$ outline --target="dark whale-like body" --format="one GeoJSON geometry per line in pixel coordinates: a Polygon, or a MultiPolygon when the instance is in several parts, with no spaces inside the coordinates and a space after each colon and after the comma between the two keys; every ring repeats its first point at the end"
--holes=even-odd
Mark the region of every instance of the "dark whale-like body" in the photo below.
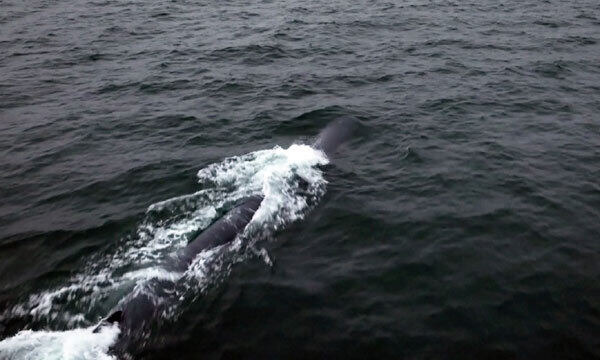
{"type": "MultiPolygon", "coordinates": [[[[186,270],[200,252],[232,242],[245,228],[262,202],[262,196],[251,196],[239,205],[232,209],[206,229],[184,248],[173,255],[164,265],[167,269],[181,272],[186,270]]],[[[105,319],[101,323],[95,330],[99,330],[102,325],[108,323],[118,323],[121,331],[119,340],[113,348],[118,348],[125,350],[130,346],[134,346],[136,341],[143,341],[148,334],[151,325],[151,321],[157,317],[162,308],[168,307],[168,303],[158,303],[157,297],[147,291],[145,292],[136,292],[131,294],[121,302],[119,310],[115,311],[105,319]]],[[[159,291],[173,286],[174,284],[168,281],[154,280],[150,288],[159,291]]]]}
{"type": "Polygon", "coordinates": [[[262,202],[262,196],[251,196],[241,204],[231,210],[224,216],[215,222],[205,230],[176,255],[175,261],[178,268],[187,268],[194,259],[201,251],[223,245],[234,240],[238,234],[242,232],[250,221],[262,202]]]}
{"type": "MultiPolygon", "coordinates": [[[[221,218],[208,227],[184,248],[175,254],[167,263],[166,267],[180,271],[187,269],[194,259],[200,252],[232,242],[245,228],[251,220],[263,200],[263,196],[251,196],[232,209],[221,218]]],[[[121,302],[119,309],[103,320],[97,329],[105,323],[118,323],[121,331],[120,341],[116,347],[123,347],[123,340],[142,337],[146,334],[152,320],[158,315],[159,307],[153,294],[139,292],[130,295],[121,302]]],[[[357,121],[352,117],[343,117],[329,124],[320,134],[312,146],[316,149],[322,150],[329,158],[341,144],[348,140],[357,127],[357,121]]]]}

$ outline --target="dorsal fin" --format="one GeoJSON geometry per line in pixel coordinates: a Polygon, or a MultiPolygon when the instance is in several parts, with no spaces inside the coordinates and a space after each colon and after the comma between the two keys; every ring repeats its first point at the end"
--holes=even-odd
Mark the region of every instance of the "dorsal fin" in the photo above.
{"type": "Polygon", "coordinates": [[[119,311],[116,311],[110,315],[105,319],[106,322],[111,323],[111,324],[116,322],[119,323],[121,322],[123,313],[121,310],[117,310],[119,311]]]}
{"type": "Polygon", "coordinates": [[[324,129],[320,133],[317,139],[313,145],[314,148],[321,150],[329,157],[334,153],[338,146],[350,139],[352,134],[358,127],[358,120],[352,116],[344,116],[332,122],[324,129]]]}
{"type": "Polygon", "coordinates": [[[120,323],[122,321],[122,317],[123,313],[121,310],[118,310],[109,315],[108,317],[101,320],[100,322],[93,331],[93,333],[97,333],[101,331],[102,327],[107,325],[108,324],[120,323]]]}

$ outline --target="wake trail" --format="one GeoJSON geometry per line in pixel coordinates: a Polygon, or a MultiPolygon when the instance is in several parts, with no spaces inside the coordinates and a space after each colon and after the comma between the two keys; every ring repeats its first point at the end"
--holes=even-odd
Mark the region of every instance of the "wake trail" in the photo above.
{"type": "Polygon", "coordinates": [[[118,337],[119,329],[115,326],[105,326],[98,332],[93,332],[96,323],[130,293],[145,292],[152,295],[159,302],[168,297],[178,299],[162,316],[167,319],[174,319],[184,310],[180,304],[195,300],[213,283],[227,277],[233,264],[244,260],[251,256],[257,256],[269,264],[270,260],[265,250],[256,247],[258,240],[268,237],[275,231],[303,217],[322,198],[327,183],[319,166],[327,164],[329,160],[323,152],[303,144],[293,144],[287,150],[278,146],[228,158],[199,170],[197,176],[202,189],[194,193],[175,197],[150,205],[134,236],[122,239],[109,254],[92,256],[85,264],[81,272],[73,276],[62,286],[34,293],[0,314],[0,321],[15,318],[24,318],[33,324],[44,324],[43,328],[72,330],[60,331],[42,330],[36,331],[24,330],[0,342],[0,355],[13,359],[113,359],[108,350],[118,337]],[[170,270],[163,266],[164,260],[183,247],[197,234],[208,226],[222,213],[239,201],[253,195],[262,195],[264,199],[242,234],[231,244],[201,252],[185,271],[170,270]],[[173,283],[173,294],[154,294],[152,284],[158,281],[173,283]]]}

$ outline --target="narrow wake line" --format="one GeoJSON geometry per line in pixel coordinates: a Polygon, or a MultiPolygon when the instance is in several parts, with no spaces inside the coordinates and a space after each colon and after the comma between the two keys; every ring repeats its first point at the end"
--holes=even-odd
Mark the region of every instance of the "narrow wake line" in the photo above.
{"type": "Polygon", "coordinates": [[[33,324],[48,324],[54,328],[80,328],[64,331],[37,331],[25,330],[0,342],[0,354],[7,354],[12,359],[113,359],[107,352],[118,336],[118,330],[112,326],[102,327],[102,331],[94,333],[93,329],[107,308],[115,308],[129,293],[145,292],[157,298],[152,301],[164,301],[158,295],[152,294],[152,282],[163,281],[173,283],[173,293],[166,295],[179,300],[162,315],[169,319],[176,318],[183,310],[179,304],[184,300],[195,300],[211,283],[227,277],[233,265],[252,256],[263,259],[268,265],[271,261],[266,251],[255,247],[257,240],[290,223],[301,218],[315,205],[325,192],[326,182],[318,165],[326,165],[329,161],[324,153],[307,145],[295,144],[287,148],[276,147],[226,159],[199,170],[197,176],[203,189],[191,194],[179,196],[150,205],[134,236],[122,240],[111,254],[90,258],[83,272],[74,276],[62,287],[31,294],[29,298],[0,314],[0,319],[22,318],[33,324]],[[211,223],[214,219],[241,200],[254,195],[261,195],[264,199],[245,230],[234,243],[217,248],[201,252],[184,272],[169,270],[163,266],[165,258],[187,245],[191,238],[211,223]]]}

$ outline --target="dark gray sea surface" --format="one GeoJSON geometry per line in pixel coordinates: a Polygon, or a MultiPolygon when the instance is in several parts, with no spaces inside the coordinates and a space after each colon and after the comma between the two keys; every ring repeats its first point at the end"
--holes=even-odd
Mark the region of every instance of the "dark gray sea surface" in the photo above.
{"type": "Polygon", "coordinates": [[[0,358],[94,358],[131,356],[136,359],[588,359],[600,357],[600,3],[592,0],[560,1],[240,1],[0,0],[0,358]],[[272,228],[268,236],[248,234],[234,247],[207,254],[183,275],[167,273],[159,261],[195,236],[247,194],[266,192],[277,210],[258,224],[272,228]],[[130,292],[162,281],[173,283],[176,303],[154,321],[154,330],[143,343],[124,354],[113,349],[114,333],[95,334],[90,330],[130,292]],[[307,146],[327,123],[343,115],[355,116],[361,123],[355,137],[327,162],[307,146]],[[308,195],[300,191],[298,176],[308,182],[308,195]]]}

